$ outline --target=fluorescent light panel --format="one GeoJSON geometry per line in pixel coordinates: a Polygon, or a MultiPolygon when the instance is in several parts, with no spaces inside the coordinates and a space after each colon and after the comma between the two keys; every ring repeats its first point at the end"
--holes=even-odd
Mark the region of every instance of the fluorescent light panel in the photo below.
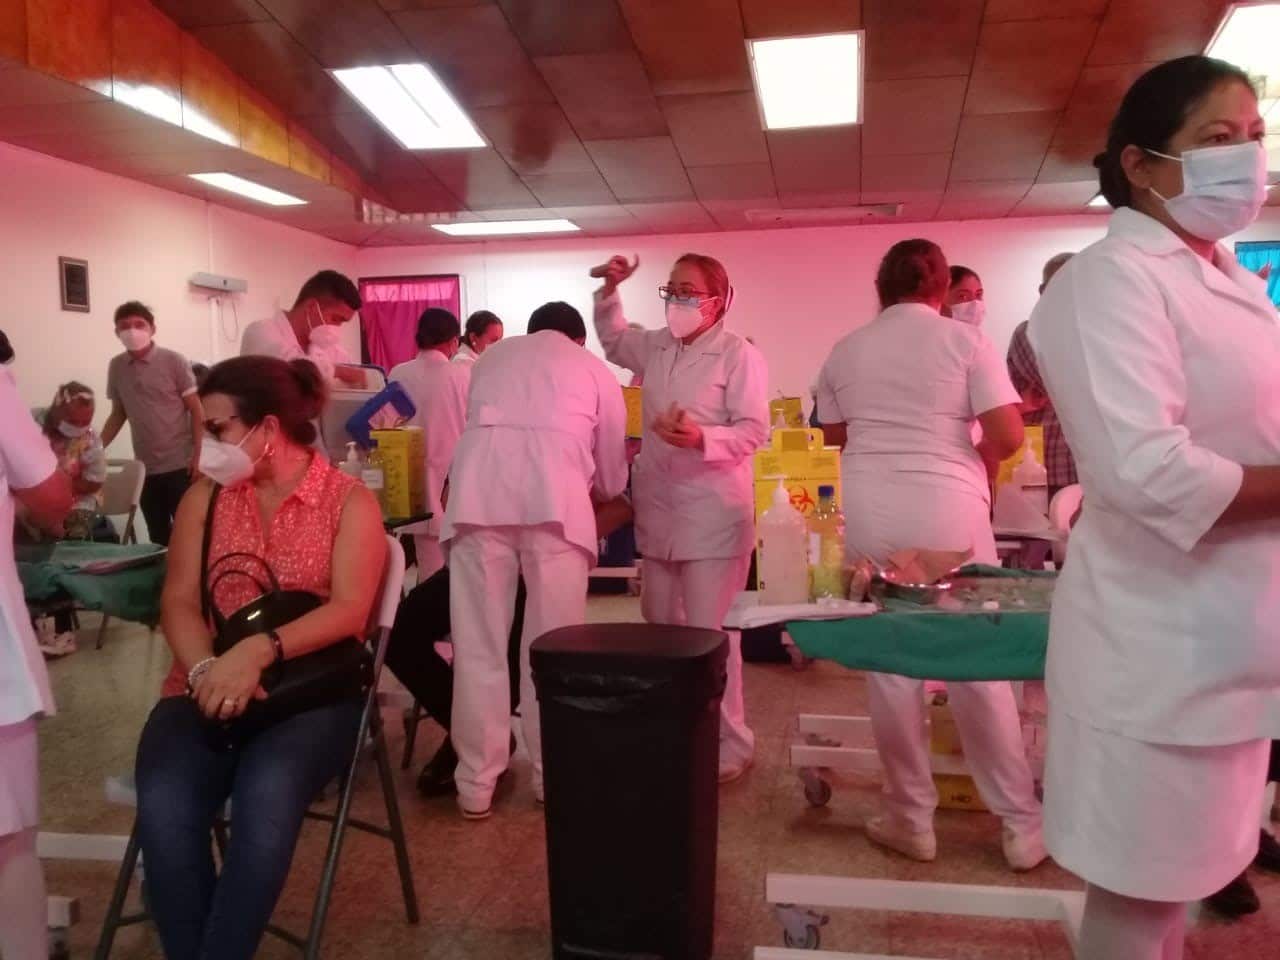
{"type": "Polygon", "coordinates": [[[480,148],[486,146],[468,117],[436,75],[425,64],[401,64],[333,70],[332,75],[395,139],[408,149],[480,148]]]}
{"type": "Polygon", "coordinates": [[[451,236],[464,237],[578,232],[580,228],[568,219],[544,219],[538,220],[487,221],[433,224],[433,229],[451,236]]]}
{"type": "Polygon", "coordinates": [[[749,40],[748,48],[757,93],[766,129],[785,129],[847,125],[860,123],[863,62],[863,33],[854,32],[815,36],[749,40]]]}
{"type": "Polygon", "coordinates": [[[1280,95],[1280,2],[1263,3],[1235,3],[1230,6],[1206,50],[1206,55],[1231,62],[1253,77],[1266,78],[1264,97],[1273,99],[1280,95]]]}
{"type": "Polygon", "coordinates": [[[191,178],[219,189],[238,194],[253,200],[275,206],[305,205],[307,201],[226,172],[189,174],[191,178]]]}
{"type": "Polygon", "coordinates": [[[1099,193],[1095,195],[1088,201],[1087,206],[1091,208],[1109,208],[1110,204],[1102,193],[1099,193]]]}

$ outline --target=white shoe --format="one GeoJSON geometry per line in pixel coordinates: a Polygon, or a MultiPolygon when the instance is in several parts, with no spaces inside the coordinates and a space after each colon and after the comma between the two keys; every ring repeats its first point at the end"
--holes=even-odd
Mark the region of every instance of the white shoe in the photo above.
{"type": "Polygon", "coordinates": [[[1015,872],[1026,872],[1034,869],[1048,858],[1048,853],[1044,843],[1042,831],[1038,828],[1030,831],[1018,831],[1005,825],[1002,835],[1002,848],[1007,863],[1015,872]]]}
{"type": "Polygon", "coordinates": [[[743,777],[753,764],[753,757],[749,756],[745,760],[734,763],[727,763],[723,762],[719,765],[718,782],[722,785],[731,783],[743,777]]]}
{"type": "Polygon", "coordinates": [[[889,815],[881,815],[868,820],[866,824],[866,835],[873,843],[887,848],[919,862],[932,862],[936,859],[937,849],[936,833],[931,829],[920,831],[914,831],[906,824],[889,815]]]}
{"type": "Polygon", "coordinates": [[[58,658],[74,653],[78,649],[74,632],[62,632],[47,640],[42,638],[37,642],[42,653],[49,658],[58,658]]]}
{"type": "Polygon", "coordinates": [[[474,821],[487,819],[491,816],[493,811],[491,798],[488,804],[482,807],[469,804],[460,795],[456,798],[459,810],[464,819],[474,821]]]}

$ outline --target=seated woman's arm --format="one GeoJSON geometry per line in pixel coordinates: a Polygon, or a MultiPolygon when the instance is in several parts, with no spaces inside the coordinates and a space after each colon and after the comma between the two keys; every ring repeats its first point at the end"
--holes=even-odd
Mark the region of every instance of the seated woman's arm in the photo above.
{"type": "Polygon", "coordinates": [[[203,617],[200,592],[200,573],[203,533],[212,487],[210,481],[204,480],[191,487],[181,501],[176,514],[167,557],[167,569],[161,600],[161,627],[175,661],[184,673],[188,673],[198,663],[213,656],[212,634],[203,617]]]}
{"type": "MultiPolygon", "coordinates": [[[[324,604],[277,631],[285,660],[311,653],[351,636],[364,636],[385,568],[386,548],[380,509],[369,489],[359,485],[353,488],[345,503],[333,547],[330,597],[324,604]]],[[[268,635],[260,634],[245,638],[216,660],[198,682],[194,695],[206,716],[228,719],[243,713],[252,698],[266,697],[260,686],[261,673],[275,661],[275,648],[268,635]],[[223,708],[227,700],[236,706],[223,708]]]]}

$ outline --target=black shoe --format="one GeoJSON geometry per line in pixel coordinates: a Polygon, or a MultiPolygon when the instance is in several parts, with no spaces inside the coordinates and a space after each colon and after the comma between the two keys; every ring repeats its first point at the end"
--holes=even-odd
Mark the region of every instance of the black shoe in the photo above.
{"type": "Polygon", "coordinates": [[[1275,873],[1280,873],[1280,841],[1265,831],[1261,831],[1259,851],[1254,860],[1254,864],[1261,869],[1275,873]]]}
{"type": "Polygon", "coordinates": [[[418,778],[417,785],[419,792],[426,797],[452,796],[455,792],[455,783],[454,776],[458,760],[450,740],[447,736],[434,756],[424,767],[418,778]]]}
{"type": "Polygon", "coordinates": [[[1213,910],[1224,917],[1233,919],[1256,913],[1260,908],[1260,901],[1248,879],[1247,874],[1242,874],[1220,891],[1206,898],[1204,902],[1213,910]]]}

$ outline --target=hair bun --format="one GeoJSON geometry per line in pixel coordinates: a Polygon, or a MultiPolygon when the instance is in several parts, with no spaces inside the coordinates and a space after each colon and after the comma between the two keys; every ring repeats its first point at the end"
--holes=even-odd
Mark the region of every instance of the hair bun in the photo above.
{"type": "Polygon", "coordinates": [[[306,419],[311,420],[319,416],[327,397],[327,385],[318,367],[310,359],[298,358],[288,364],[298,388],[300,398],[306,410],[306,419]]]}
{"type": "Polygon", "coordinates": [[[1102,170],[1107,160],[1107,153],[1104,151],[1095,155],[1092,160],[1092,164],[1097,170],[1102,170]]]}

